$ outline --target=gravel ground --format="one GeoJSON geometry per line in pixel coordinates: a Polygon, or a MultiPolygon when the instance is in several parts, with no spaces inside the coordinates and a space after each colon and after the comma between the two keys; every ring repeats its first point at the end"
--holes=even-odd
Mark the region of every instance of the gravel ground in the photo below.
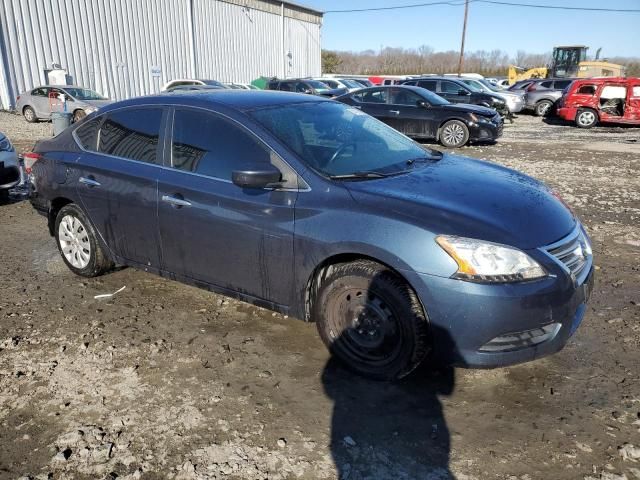
{"type": "MultiPolygon", "coordinates": [[[[328,479],[478,479],[573,479],[640,480],[640,129],[605,127],[587,131],[547,123],[522,114],[496,145],[466,147],[457,153],[489,160],[524,171],[551,184],[585,221],[594,241],[598,281],[584,323],[562,352],[529,364],[488,371],[449,369],[435,372],[423,369],[401,383],[383,384],[354,377],[330,360],[312,325],[132,269],[123,269],[90,281],[72,275],[62,263],[43,219],[17,194],[0,212],[0,478],[25,478],[328,479]],[[94,295],[116,291],[125,285],[126,289],[109,300],[94,300],[94,295]]],[[[21,150],[50,133],[50,124],[29,125],[20,117],[0,112],[0,126],[21,150]]]]}

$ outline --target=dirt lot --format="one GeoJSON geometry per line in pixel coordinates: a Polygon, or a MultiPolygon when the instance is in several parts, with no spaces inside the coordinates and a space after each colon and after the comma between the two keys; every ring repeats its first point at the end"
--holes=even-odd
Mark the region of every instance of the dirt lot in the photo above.
{"type": "MultiPolygon", "coordinates": [[[[497,145],[465,147],[460,153],[516,168],[552,184],[580,215],[593,237],[597,268],[597,283],[586,320],[563,352],[526,365],[490,371],[447,369],[436,372],[424,369],[398,384],[375,383],[351,376],[330,360],[312,325],[131,269],[123,269],[92,281],[75,277],[64,266],[40,216],[18,195],[0,209],[0,478],[57,478],[304,479],[487,479],[531,480],[538,479],[640,479],[640,129],[598,128],[588,131],[543,123],[539,118],[521,115],[497,145]],[[125,287],[111,300],[96,300],[93,296],[125,287]]],[[[49,124],[27,125],[22,118],[0,112],[0,127],[21,149],[28,148],[36,137],[49,135],[49,124]]]]}

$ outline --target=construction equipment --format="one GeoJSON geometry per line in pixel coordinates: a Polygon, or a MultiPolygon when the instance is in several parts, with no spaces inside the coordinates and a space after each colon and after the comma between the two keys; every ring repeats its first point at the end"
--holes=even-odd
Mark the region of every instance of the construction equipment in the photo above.
{"type": "Polygon", "coordinates": [[[595,60],[591,61],[587,61],[587,53],[588,47],[581,45],[576,45],[572,46],[562,46],[554,47],[551,64],[546,67],[537,67],[526,69],[519,67],[513,65],[509,67],[508,76],[510,86],[517,81],[533,78],[554,78],[577,77],[582,78],[607,76],[618,77],[625,75],[625,68],[621,65],[599,60],[600,49],[598,49],[595,60]]]}

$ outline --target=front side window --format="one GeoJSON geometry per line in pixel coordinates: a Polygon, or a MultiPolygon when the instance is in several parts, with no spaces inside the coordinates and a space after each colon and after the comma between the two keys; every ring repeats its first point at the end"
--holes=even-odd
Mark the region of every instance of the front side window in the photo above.
{"type": "Polygon", "coordinates": [[[569,86],[572,82],[572,80],[563,80],[559,81],[555,81],[554,86],[555,89],[563,90],[569,86]]]}
{"type": "Polygon", "coordinates": [[[317,172],[327,176],[356,174],[358,172],[372,172],[382,175],[403,173],[413,164],[412,160],[432,157],[432,152],[416,143],[392,128],[359,110],[336,102],[312,102],[301,104],[295,104],[257,109],[250,114],[296,154],[300,159],[317,172]]]}
{"type": "Polygon", "coordinates": [[[279,90],[284,91],[292,91],[292,86],[290,83],[286,82],[281,82],[279,85],[279,90]]]}
{"type": "Polygon", "coordinates": [[[232,177],[232,172],[248,165],[267,164],[271,162],[271,154],[269,149],[249,133],[232,122],[210,112],[193,109],[177,109],[174,115],[173,135],[171,153],[173,168],[230,181],[232,177]]]}
{"type": "Polygon", "coordinates": [[[460,90],[464,90],[462,86],[454,82],[448,81],[441,81],[441,89],[442,93],[458,95],[460,90]]]}
{"type": "Polygon", "coordinates": [[[71,96],[79,100],[105,100],[107,99],[96,92],[92,90],[83,88],[69,87],[71,88],[65,88],[65,91],[71,96]]]}
{"type": "Polygon", "coordinates": [[[579,94],[584,95],[588,95],[592,96],[596,93],[596,89],[595,85],[583,85],[578,88],[578,89],[576,93],[579,94]]]}
{"type": "Polygon", "coordinates": [[[552,88],[553,81],[544,81],[539,84],[540,87],[547,89],[552,88]]]}
{"type": "Polygon", "coordinates": [[[129,108],[108,113],[100,129],[98,152],[106,154],[143,162],[157,164],[161,163],[157,150],[162,118],[162,108],[129,108]]]}

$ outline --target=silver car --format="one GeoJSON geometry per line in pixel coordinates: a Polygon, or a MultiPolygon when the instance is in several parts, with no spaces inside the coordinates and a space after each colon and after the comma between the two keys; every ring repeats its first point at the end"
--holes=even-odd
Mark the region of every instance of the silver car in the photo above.
{"type": "Polygon", "coordinates": [[[22,114],[28,122],[32,123],[41,120],[50,120],[52,111],[60,111],[62,107],[61,100],[61,94],[65,96],[67,111],[72,113],[74,122],[78,121],[83,118],[88,114],[112,102],[93,90],[78,86],[42,86],[20,94],[17,98],[16,105],[16,110],[22,114]]]}
{"type": "Polygon", "coordinates": [[[510,113],[517,113],[523,110],[525,104],[524,95],[521,93],[511,92],[497,87],[489,82],[477,79],[461,77],[456,79],[463,82],[473,90],[498,95],[504,100],[510,113]]]}
{"type": "Polygon", "coordinates": [[[21,183],[22,177],[21,171],[19,164],[18,156],[13,146],[7,137],[0,131],[0,199],[7,197],[9,188],[12,188],[21,183]]]}
{"type": "Polygon", "coordinates": [[[546,79],[539,81],[533,83],[527,87],[525,95],[525,109],[532,110],[535,115],[540,116],[544,116],[548,114],[554,105],[561,97],[564,90],[572,83],[574,79],[546,79]]]}

